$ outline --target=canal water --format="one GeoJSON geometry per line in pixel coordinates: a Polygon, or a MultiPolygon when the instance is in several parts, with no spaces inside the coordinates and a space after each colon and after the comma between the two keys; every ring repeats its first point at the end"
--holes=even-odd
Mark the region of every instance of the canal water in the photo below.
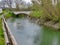
{"type": "Polygon", "coordinates": [[[15,39],[16,39],[18,45],[60,45],[60,31],[56,31],[53,29],[41,26],[32,22],[30,22],[32,21],[27,18],[9,18],[11,19],[7,19],[7,21],[8,25],[11,30],[12,34],[13,34],[15,39]]]}

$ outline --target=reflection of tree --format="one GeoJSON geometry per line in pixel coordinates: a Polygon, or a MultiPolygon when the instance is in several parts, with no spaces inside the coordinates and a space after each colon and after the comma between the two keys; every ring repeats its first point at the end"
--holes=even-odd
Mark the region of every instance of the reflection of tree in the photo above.
{"type": "Polygon", "coordinates": [[[38,35],[34,38],[34,40],[35,38],[34,43],[37,43],[39,40],[39,36],[38,35]]]}
{"type": "Polygon", "coordinates": [[[23,24],[22,24],[19,22],[14,22],[14,28],[18,30],[23,30],[24,28],[23,24]]]}

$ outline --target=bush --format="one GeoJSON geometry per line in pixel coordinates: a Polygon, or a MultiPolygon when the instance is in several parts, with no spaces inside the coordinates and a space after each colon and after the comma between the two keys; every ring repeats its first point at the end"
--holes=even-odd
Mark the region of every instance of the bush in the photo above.
{"type": "Polygon", "coordinates": [[[43,11],[32,11],[31,16],[35,17],[36,18],[41,17],[41,16],[43,13],[43,11]]]}
{"type": "Polygon", "coordinates": [[[3,10],[3,14],[7,15],[5,17],[5,18],[14,17],[15,17],[15,15],[12,11],[8,10],[3,10]]]}

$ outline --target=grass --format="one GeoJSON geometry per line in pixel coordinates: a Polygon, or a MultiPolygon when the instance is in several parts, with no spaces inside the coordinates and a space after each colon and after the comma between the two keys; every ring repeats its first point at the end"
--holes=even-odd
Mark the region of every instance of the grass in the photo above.
{"type": "Polygon", "coordinates": [[[2,20],[0,18],[0,45],[5,45],[4,35],[2,25],[2,20]]]}

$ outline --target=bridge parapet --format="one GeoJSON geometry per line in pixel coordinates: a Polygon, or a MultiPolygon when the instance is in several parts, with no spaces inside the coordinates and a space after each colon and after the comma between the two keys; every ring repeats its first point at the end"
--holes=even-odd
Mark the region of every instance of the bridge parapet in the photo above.
{"type": "Polygon", "coordinates": [[[32,12],[30,11],[14,11],[16,12],[12,12],[17,15],[20,14],[24,14],[28,15],[32,12]]]}

